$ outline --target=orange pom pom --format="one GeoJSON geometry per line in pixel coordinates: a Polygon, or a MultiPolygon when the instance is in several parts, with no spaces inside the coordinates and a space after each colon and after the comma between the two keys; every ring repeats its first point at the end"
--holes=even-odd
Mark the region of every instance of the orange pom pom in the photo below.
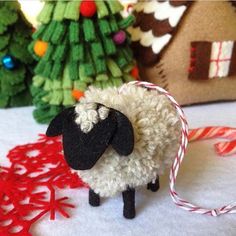
{"type": "Polygon", "coordinates": [[[137,66],[136,66],[131,70],[131,74],[137,81],[139,78],[139,70],[137,66]]]}
{"type": "Polygon", "coordinates": [[[44,56],[46,52],[48,47],[48,43],[40,40],[36,41],[36,42],[34,46],[34,50],[35,54],[39,56],[39,57],[43,57],[44,56]]]}
{"type": "Polygon", "coordinates": [[[74,90],[72,91],[72,95],[76,100],[80,100],[80,98],[84,96],[84,92],[78,90],[74,90]]]}

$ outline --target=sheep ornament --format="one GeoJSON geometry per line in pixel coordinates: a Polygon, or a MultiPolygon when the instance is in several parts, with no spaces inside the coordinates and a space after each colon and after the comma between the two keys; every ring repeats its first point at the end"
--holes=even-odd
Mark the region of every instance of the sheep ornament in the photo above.
{"type": "Polygon", "coordinates": [[[135,188],[146,185],[148,189],[154,192],[159,189],[159,175],[163,174],[164,170],[171,165],[180,145],[181,133],[181,123],[177,112],[167,97],[155,90],[150,89],[132,84],[126,84],[119,88],[108,88],[103,90],[91,87],[77,105],[66,109],[52,120],[47,130],[47,136],[55,136],[62,135],[64,153],[65,159],[69,166],[77,172],[84,182],[88,184],[90,188],[89,193],[89,203],[93,206],[100,206],[100,197],[110,197],[122,192],[124,205],[123,212],[124,217],[130,219],[135,218],[135,188]]]}

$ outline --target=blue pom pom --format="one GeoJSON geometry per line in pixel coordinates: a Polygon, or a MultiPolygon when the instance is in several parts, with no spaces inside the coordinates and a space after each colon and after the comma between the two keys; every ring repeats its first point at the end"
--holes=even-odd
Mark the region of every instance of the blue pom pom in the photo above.
{"type": "Polygon", "coordinates": [[[9,55],[5,55],[2,59],[2,63],[5,69],[11,70],[15,68],[16,64],[15,66],[15,62],[13,58],[11,58],[13,57],[9,55]]]}

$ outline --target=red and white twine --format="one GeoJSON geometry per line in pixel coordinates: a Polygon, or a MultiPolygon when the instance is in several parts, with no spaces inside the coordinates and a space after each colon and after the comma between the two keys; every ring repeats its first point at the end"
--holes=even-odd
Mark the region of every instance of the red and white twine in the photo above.
{"type": "Polygon", "coordinates": [[[230,155],[236,153],[236,140],[232,140],[236,138],[236,128],[224,127],[208,127],[195,129],[188,131],[188,126],[186,118],[183,111],[180,106],[172,96],[167,91],[162,88],[151,83],[138,81],[130,82],[130,84],[135,84],[135,85],[155,90],[164,95],[168,97],[172,104],[175,108],[180,118],[182,127],[180,146],[177,154],[171,168],[170,175],[170,194],[175,204],[181,208],[187,211],[205,215],[216,216],[222,215],[228,213],[236,213],[236,202],[219,208],[213,209],[208,209],[195,205],[180,197],[176,191],[175,186],[176,180],[180,166],[186,152],[188,141],[192,141],[208,139],[215,138],[225,138],[231,140],[230,142],[218,142],[215,146],[217,153],[223,156],[230,155]]]}

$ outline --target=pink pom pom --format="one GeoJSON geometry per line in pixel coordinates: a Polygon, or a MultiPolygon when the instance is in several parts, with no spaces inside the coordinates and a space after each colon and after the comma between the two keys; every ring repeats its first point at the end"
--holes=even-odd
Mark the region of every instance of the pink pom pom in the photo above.
{"type": "Polygon", "coordinates": [[[124,43],[126,39],[126,33],[125,32],[121,30],[122,31],[117,32],[113,37],[113,42],[114,40],[115,44],[119,45],[124,43]]]}

